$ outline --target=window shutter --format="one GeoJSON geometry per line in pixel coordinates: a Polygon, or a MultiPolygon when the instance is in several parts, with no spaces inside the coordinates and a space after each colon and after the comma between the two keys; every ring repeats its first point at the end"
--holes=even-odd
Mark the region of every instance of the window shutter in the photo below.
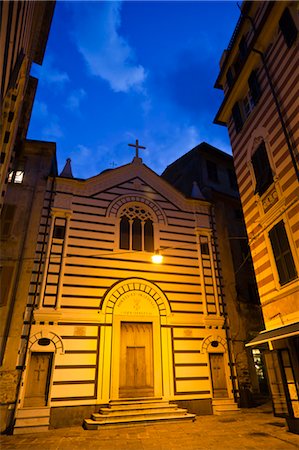
{"type": "Polygon", "coordinates": [[[269,232],[269,236],[274,256],[279,277],[280,284],[283,285],[296,278],[297,277],[297,273],[294,261],[288,239],[287,235],[283,221],[279,221],[269,232]]]}
{"type": "Polygon", "coordinates": [[[250,76],[248,80],[248,83],[252,99],[253,99],[254,105],[256,105],[261,95],[260,85],[259,84],[257,76],[257,72],[255,71],[256,70],[252,71],[250,76]]]}
{"type": "Polygon", "coordinates": [[[279,26],[283,35],[285,41],[288,48],[292,46],[296,39],[297,35],[297,29],[291,14],[288,8],[286,8],[283,13],[279,21],[279,26]]]}
{"type": "Polygon", "coordinates": [[[232,109],[232,114],[235,126],[236,131],[237,133],[241,130],[243,125],[243,121],[240,109],[238,102],[236,102],[232,109]]]}
{"type": "Polygon", "coordinates": [[[272,184],[273,180],[273,176],[266,149],[264,141],[258,148],[252,157],[252,163],[255,175],[256,181],[256,186],[255,193],[262,195],[268,188],[272,184]]]}

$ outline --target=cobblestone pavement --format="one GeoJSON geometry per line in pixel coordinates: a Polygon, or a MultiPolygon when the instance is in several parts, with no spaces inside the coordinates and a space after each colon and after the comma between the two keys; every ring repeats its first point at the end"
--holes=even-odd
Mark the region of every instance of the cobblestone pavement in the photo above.
{"type": "Polygon", "coordinates": [[[79,427],[62,428],[40,433],[0,437],[0,450],[10,449],[19,450],[31,449],[54,450],[58,449],[69,450],[77,449],[126,450],[292,450],[299,449],[299,436],[288,432],[284,420],[273,416],[271,406],[267,404],[256,408],[242,410],[238,413],[216,416],[198,416],[195,422],[168,423],[143,426],[118,427],[96,431],[87,431],[79,427]]]}

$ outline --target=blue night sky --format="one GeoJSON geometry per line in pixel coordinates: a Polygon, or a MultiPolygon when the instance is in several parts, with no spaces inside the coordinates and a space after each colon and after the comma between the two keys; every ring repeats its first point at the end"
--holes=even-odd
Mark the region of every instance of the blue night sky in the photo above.
{"type": "Polygon", "coordinates": [[[201,142],[205,141],[231,154],[227,129],[212,123],[223,96],[222,92],[213,88],[219,69],[219,62],[223,51],[227,46],[239,16],[239,10],[236,2],[170,1],[106,1],[85,1],[65,2],[57,1],[43,66],[34,65],[31,72],[39,81],[28,138],[56,142],[59,171],[63,168],[66,158],[71,157],[74,177],[87,178],[107,169],[131,162],[135,150],[127,146],[136,140],[147,149],[140,151],[143,162],[159,174],[172,162],[201,142]]]}

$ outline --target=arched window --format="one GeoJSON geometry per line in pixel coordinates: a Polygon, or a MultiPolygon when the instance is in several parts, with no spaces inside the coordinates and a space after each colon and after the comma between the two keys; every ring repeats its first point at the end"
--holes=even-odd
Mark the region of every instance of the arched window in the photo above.
{"type": "Polygon", "coordinates": [[[153,226],[153,222],[149,219],[148,218],[145,222],[144,227],[144,250],[149,252],[153,252],[154,250],[154,241],[153,226]]]}
{"type": "Polygon", "coordinates": [[[129,220],[127,216],[123,216],[121,219],[120,224],[120,248],[129,250],[130,246],[130,225],[129,220]]]}
{"type": "Polygon", "coordinates": [[[142,205],[134,204],[130,204],[123,209],[120,215],[120,248],[128,250],[154,252],[154,241],[153,222],[151,213],[142,205]]]}

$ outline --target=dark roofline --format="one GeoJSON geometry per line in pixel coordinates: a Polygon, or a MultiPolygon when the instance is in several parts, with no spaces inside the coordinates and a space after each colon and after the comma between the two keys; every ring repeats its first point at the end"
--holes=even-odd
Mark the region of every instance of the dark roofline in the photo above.
{"type": "MultiPolygon", "coordinates": [[[[227,124],[219,119],[219,115],[220,116],[224,108],[226,102],[234,88],[236,83],[240,76],[246,63],[247,63],[249,56],[254,48],[254,47],[259,36],[271,11],[274,5],[274,1],[269,1],[267,7],[267,8],[259,25],[254,36],[253,37],[249,47],[248,48],[247,54],[245,59],[233,81],[233,83],[228,90],[221,104],[213,121],[214,124],[222,125],[227,126],[227,124]]],[[[222,89],[221,85],[216,85],[223,73],[225,64],[227,63],[228,54],[222,66],[214,87],[222,89]]]]}
{"type": "Polygon", "coordinates": [[[231,51],[239,35],[241,29],[245,20],[246,20],[243,14],[248,14],[252,5],[252,1],[250,1],[244,0],[241,6],[241,13],[234,30],[227,49],[227,54],[221,66],[218,76],[214,85],[214,88],[222,89],[222,85],[220,83],[220,78],[222,77],[223,73],[225,70],[230,54],[231,51]]]}
{"type": "Polygon", "coordinates": [[[168,168],[171,167],[176,164],[180,161],[182,161],[187,158],[192,153],[202,152],[208,154],[208,156],[210,152],[214,152],[217,156],[233,161],[233,156],[209,144],[205,142],[202,142],[192,149],[168,165],[162,173],[161,176],[165,173],[168,168]]]}

